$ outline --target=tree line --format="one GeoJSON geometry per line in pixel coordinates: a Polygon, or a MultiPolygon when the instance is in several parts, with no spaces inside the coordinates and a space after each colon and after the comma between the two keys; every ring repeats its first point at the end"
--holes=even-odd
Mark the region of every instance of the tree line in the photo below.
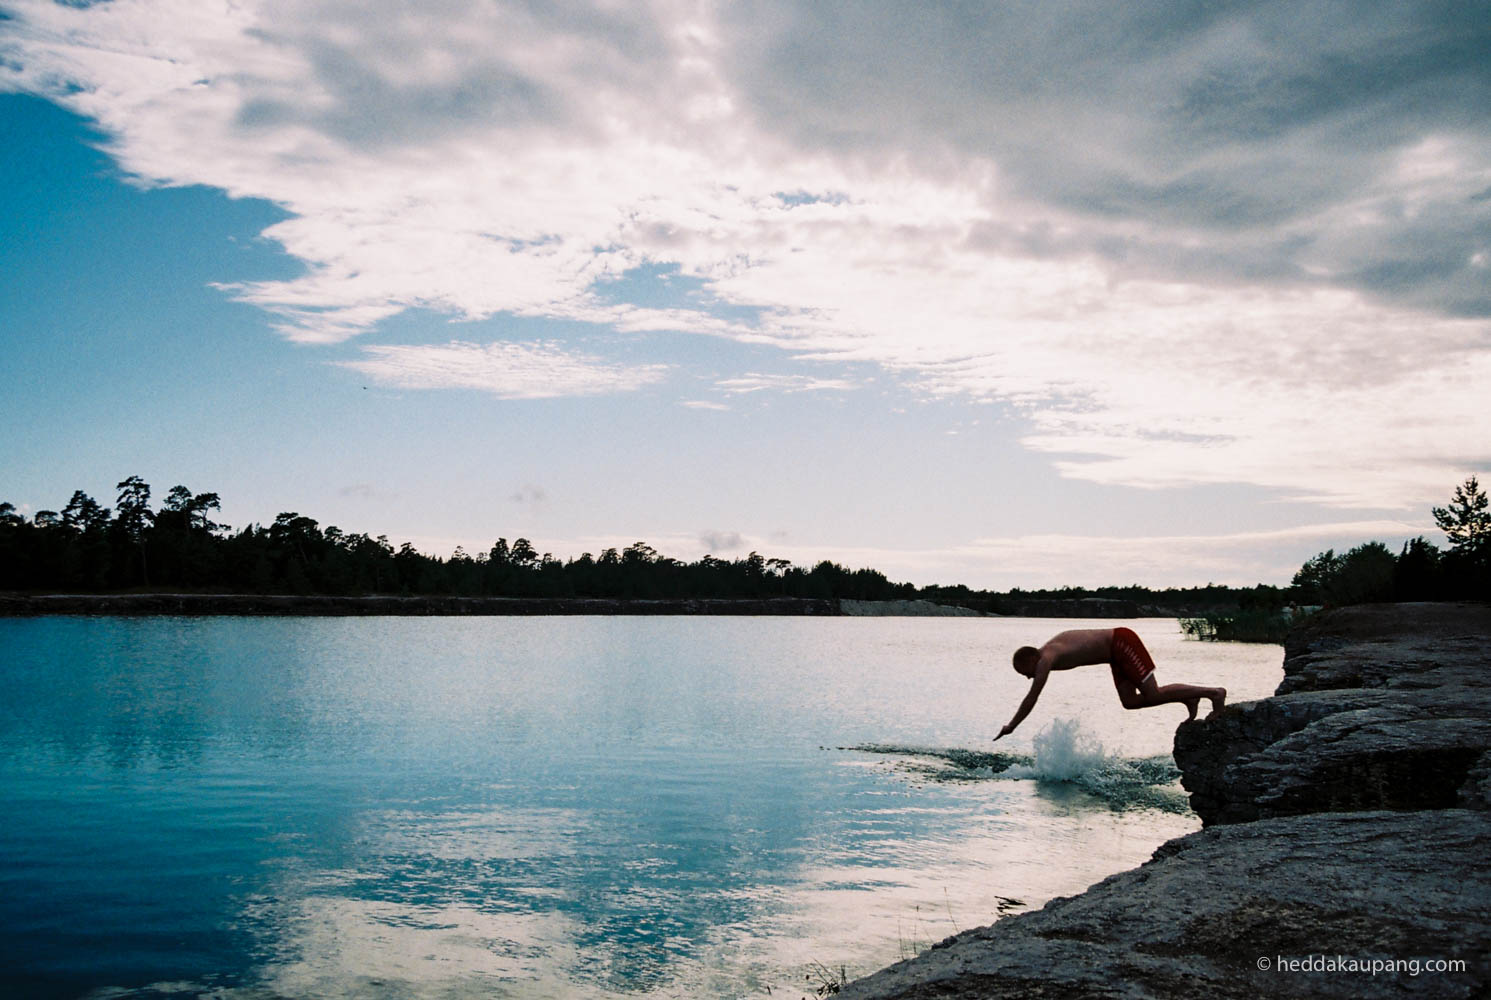
{"type": "Polygon", "coordinates": [[[644,542],[565,560],[537,551],[528,538],[499,539],[486,551],[471,555],[459,548],[448,559],[424,554],[407,542],[395,549],[386,536],[348,533],[296,512],[281,512],[270,525],[251,524],[237,531],[214,520],[221,507],[219,494],[174,486],[156,511],[151,509],[151,487],[136,475],[119,482],[113,508],[106,507],[79,489],[60,512],[45,509],[26,519],[11,502],[0,503],[0,589],[19,591],[93,592],[134,590],[352,595],[389,594],[539,597],[609,597],[626,599],[803,597],[884,600],[916,596],[914,585],[893,583],[876,569],[848,569],[826,559],[808,569],[754,552],[731,561],[707,555],[691,563],[666,557],[644,542]]]}
{"type": "Polygon", "coordinates": [[[1344,604],[1371,601],[1491,597],[1491,519],[1485,494],[1473,475],[1434,516],[1450,543],[1446,552],[1420,536],[1395,553],[1382,542],[1368,542],[1339,555],[1329,549],[1305,562],[1289,587],[1236,588],[1217,585],[1159,590],[1139,586],[995,592],[953,585],[894,583],[877,569],[849,569],[827,559],[807,568],[754,552],[735,560],[706,555],[691,563],[664,556],[644,542],[565,560],[537,551],[527,538],[499,539],[486,551],[471,555],[459,548],[448,559],[426,554],[406,543],[396,548],[383,536],[347,533],[296,512],[283,512],[269,525],[251,524],[237,531],[214,520],[221,508],[219,494],[174,486],[156,509],[151,509],[152,488],[136,475],[119,482],[112,509],[78,489],[61,511],[42,510],[27,519],[9,502],[0,503],[0,590],[84,593],[134,590],[351,595],[382,594],[646,599],[791,597],[865,600],[924,599],[986,611],[1009,612],[1029,600],[1109,599],[1197,612],[1219,609],[1268,612],[1293,604],[1344,604]]]}

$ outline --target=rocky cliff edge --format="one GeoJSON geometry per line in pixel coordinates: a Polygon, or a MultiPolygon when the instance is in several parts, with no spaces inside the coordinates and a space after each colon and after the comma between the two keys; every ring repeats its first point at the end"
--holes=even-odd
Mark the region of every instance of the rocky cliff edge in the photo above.
{"type": "Polygon", "coordinates": [[[1106,997],[1147,998],[1486,996],[1491,983],[1491,606],[1439,604],[1354,607],[1328,612],[1297,629],[1286,646],[1285,679],[1275,697],[1228,707],[1214,717],[1182,725],[1176,736],[1176,759],[1206,829],[1160,846],[1149,863],[1102,881],[1083,894],[947,939],[928,952],[844,987],[844,998],[1106,997]]]}

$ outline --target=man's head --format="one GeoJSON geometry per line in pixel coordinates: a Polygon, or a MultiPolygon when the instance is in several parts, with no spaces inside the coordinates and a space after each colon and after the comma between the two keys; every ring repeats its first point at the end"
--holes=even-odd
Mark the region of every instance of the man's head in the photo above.
{"type": "Polygon", "coordinates": [[[1027,677],[1033,677],[1036,665],[1039,659],[1039,650],[1031,646],[1023,646],[1016,650],[1012,658],[1012,666],[1015,671],[1027,677]]]}

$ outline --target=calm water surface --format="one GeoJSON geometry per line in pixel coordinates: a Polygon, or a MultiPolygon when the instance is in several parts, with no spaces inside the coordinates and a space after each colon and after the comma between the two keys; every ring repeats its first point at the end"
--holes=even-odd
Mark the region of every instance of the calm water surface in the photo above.
{"type": "MultiPolygon", "coordinates": [[[[0,987],[9,996],[565,997],[811,995],[813,962],[860,975],[1022,904],[1030,908],[1145,860],[1158,842],[1200,827],[1192,815],[1116,804],[1061,782],[1024,779],[933,780],[922,758],[839,749],[863,743],[986,750],[1028,686],[1006,666],[1012,648],[1088,622],[1010,619],[564,618],[60,618],[0,622],[0,987]]],[[[1038,730],[1061,717],[1119,758],[1167,754],[1182,706],[1124,712],[1102,668],[1054,675],[1032,717],[998,748],[1029,752],[1038,730]]],[[[1130,622],[1155,652],[1160,680],[1225,684],[1238,700],[1270,694],[1282,675],[1279,647],[1187,642],[1171,619],[1130,622]]]]}

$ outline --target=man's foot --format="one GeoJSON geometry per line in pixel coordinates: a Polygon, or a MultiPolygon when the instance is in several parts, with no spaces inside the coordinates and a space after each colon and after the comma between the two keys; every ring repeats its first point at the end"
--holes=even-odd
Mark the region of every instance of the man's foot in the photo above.
{"type": "Polygon", "coordinates": [[[1215,688],[1216,694],[1207,696],[1211,703],[1213,715],[1225,706],[1226,694],[1226,688],[1215,688]]]}
{"type": "Polygon", "coordinates": [[[1196,720],[1200,698],[1193,698],[1183,701],[1189,713],[1187,722],[1196,720]]]}

